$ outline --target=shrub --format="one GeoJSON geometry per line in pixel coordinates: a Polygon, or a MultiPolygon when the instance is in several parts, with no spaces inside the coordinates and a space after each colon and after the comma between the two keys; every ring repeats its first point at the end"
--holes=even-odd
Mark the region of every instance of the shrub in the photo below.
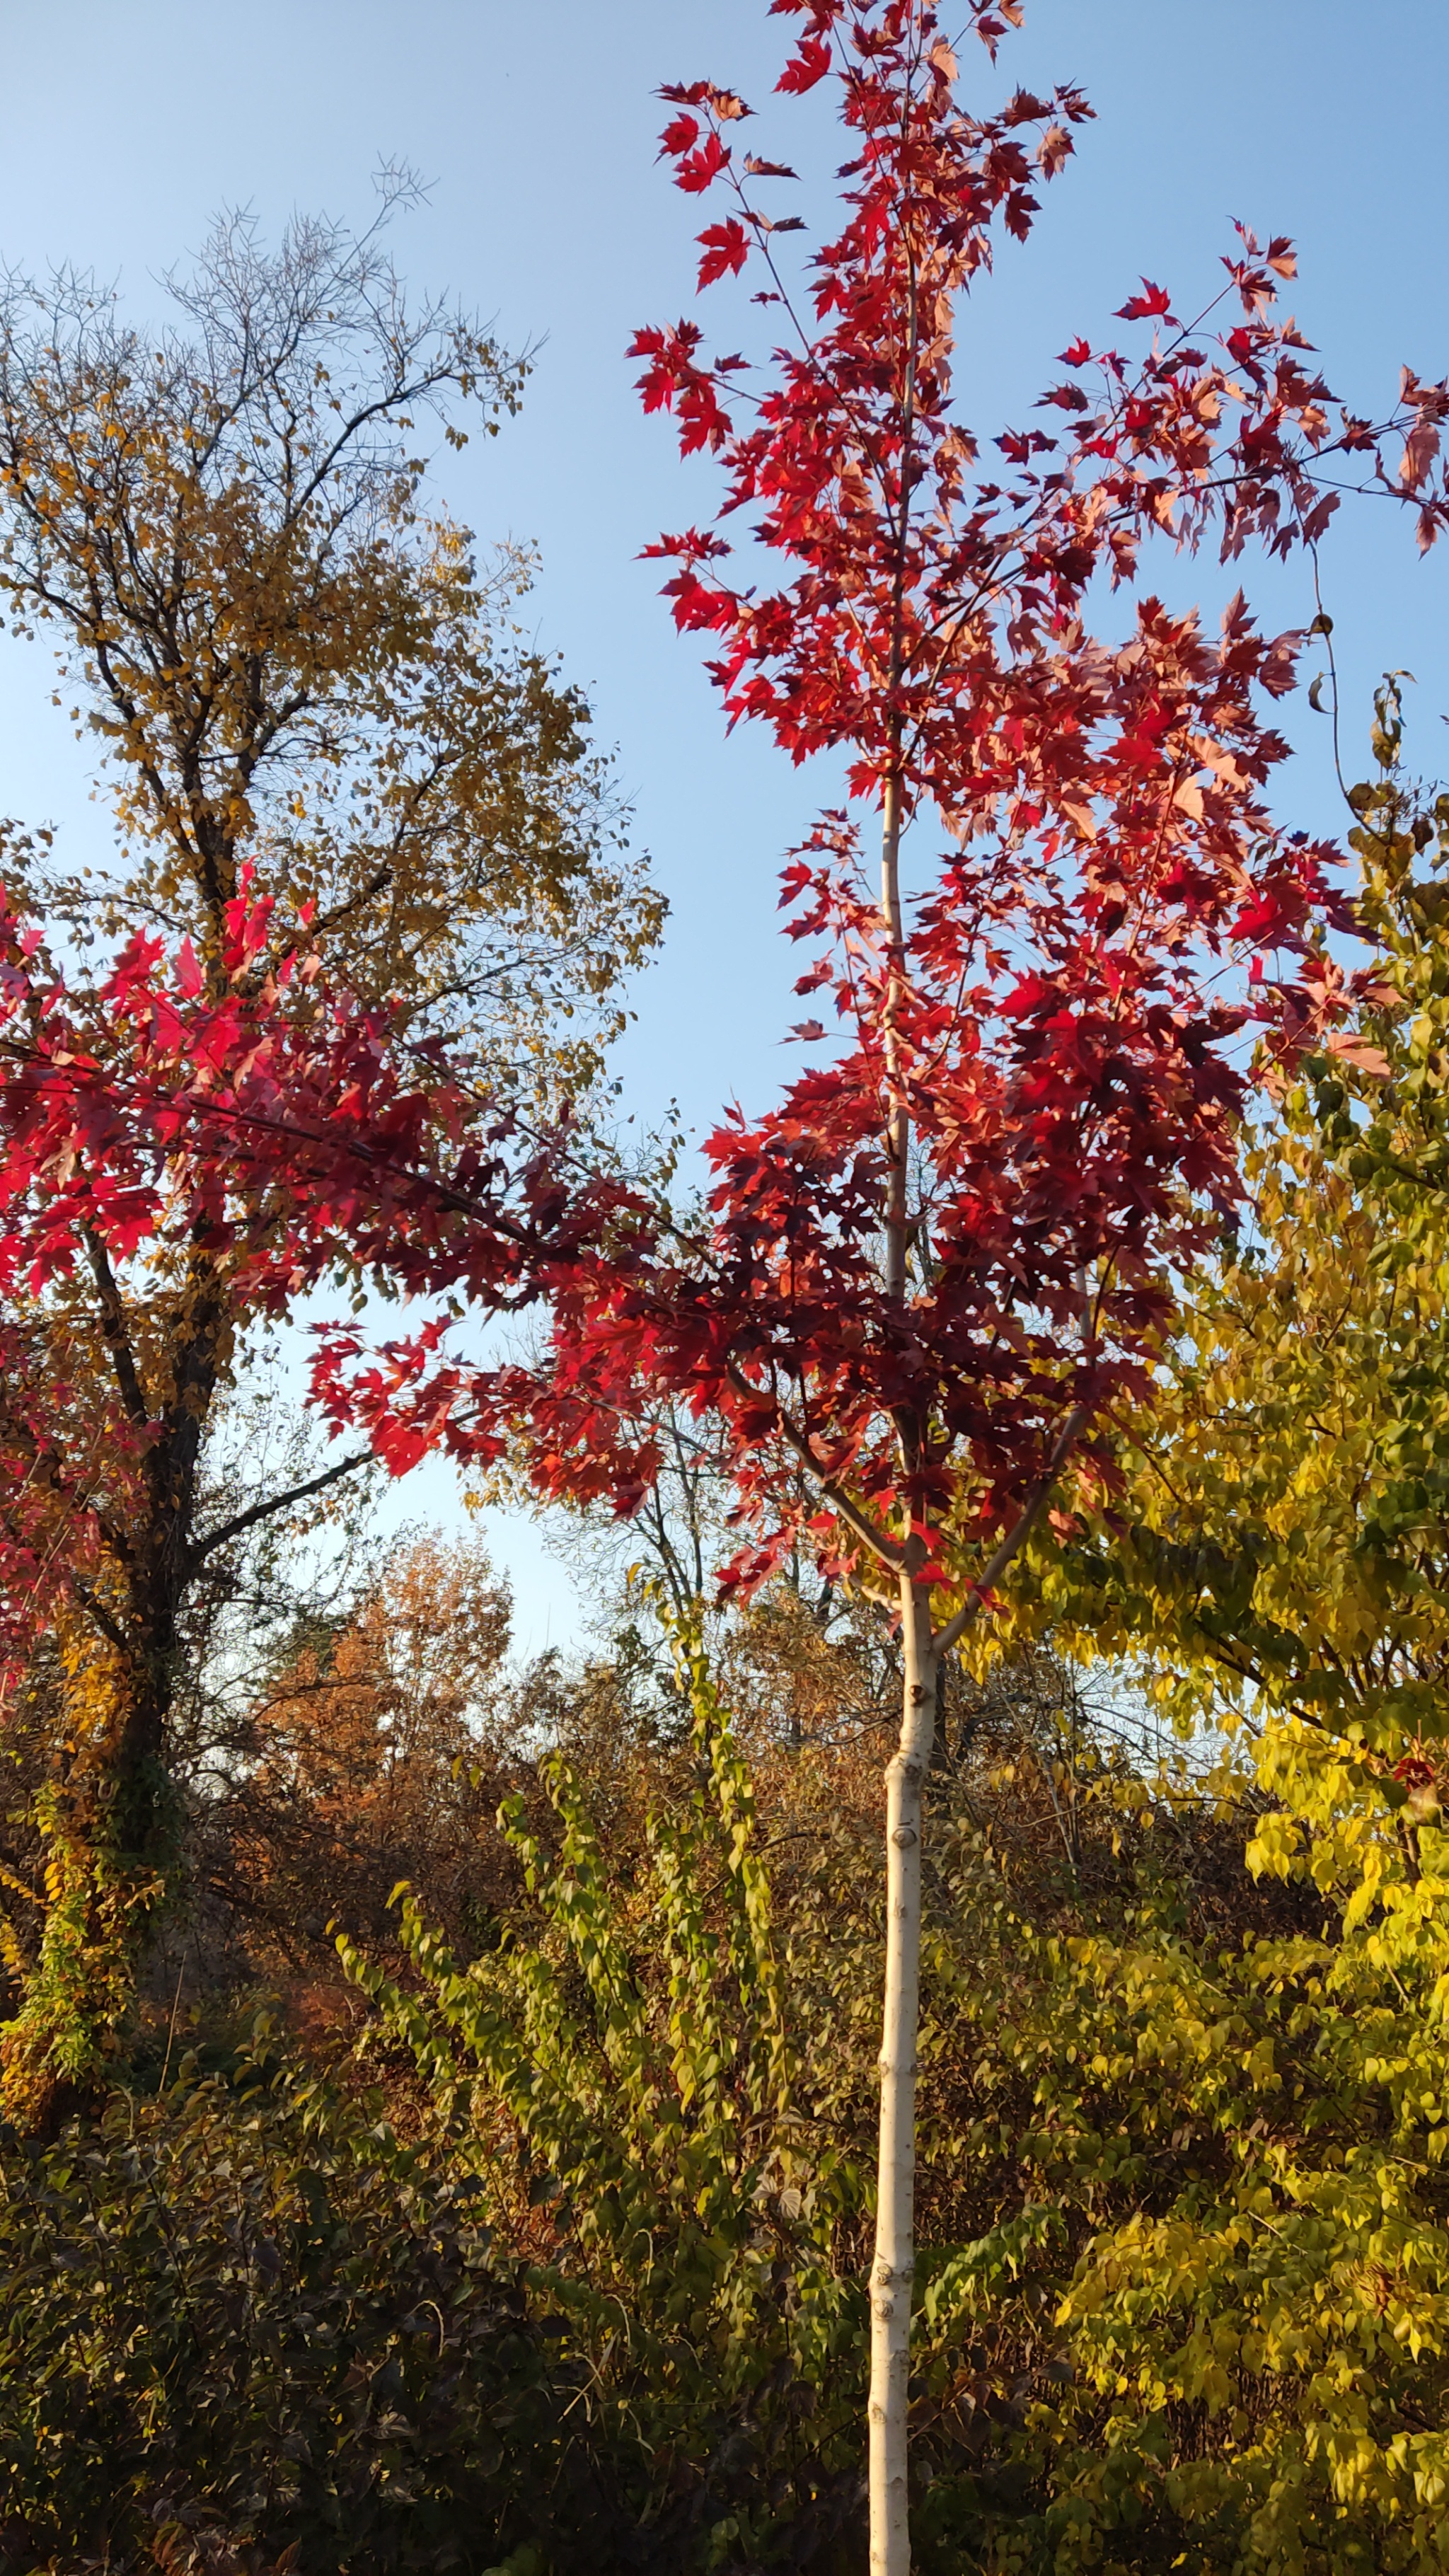
{"type": "Polygon", "coordinates": [[[498,2227],[536,2250],[529,2284],[587,2353],[610,2454],[639,2460],[637,2508],[662,2567],[852,2569],[860,2562],[866,2298],[858,2268],[835,2261],[838,2229],[862,2205],[863,2179],[811,2117],[787,2007],[789,1962],[777,1955],[768,1878],[755,1845],[753,1786],[718,1706],[705,1656],[693,1647],[681,1657],[694,1711],[692,1794],[655,1804],[643,1867],[612,1861],[582,1782],[557,1755],[542,1766],[554,1812],[551,1850],[518,1799],[505,1802],[501,1822],[522,1868],[527,1895],[497,1946],[461,1969],[412,1898],[403,1907],[401,1940],[415,1979],[407,1989],[345,1941],[343,1959],[434,2088],[444,2122],[484,2172],[498,2227]]]}
{"type": "Polygon", "coordinates": [[[95,2128],[74,2127],[50,2148],[7,2146],[0,2220],[0,2566],[8,2576],[90,2567],[297,2571],[486,2570],[528,2542],[557,2567],[635,2564],[627,2522],[608,2502],[580,2429],[568,2352],[533,2319],[516,2271],[494,2263],[470,2177],[442,2177],[360,2113],[255,2056],[230,2078],[186,2076],[164,2100],[118,2097],[95,2128]]]}

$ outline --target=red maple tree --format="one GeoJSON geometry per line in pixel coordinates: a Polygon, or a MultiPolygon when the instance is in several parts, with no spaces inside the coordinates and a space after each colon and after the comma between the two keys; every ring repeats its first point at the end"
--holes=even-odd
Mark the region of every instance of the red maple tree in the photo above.
{"type": "MultiPolygon", "coordinates": [[[[435,1329],[366,1359],[355,1336],[331,1337],[317,1379],[334,1417],[453,1449],[520,1441],[541,1492],[633,1508],[658,1467],[648,1423],[663,1396],[714,1416],[732,1469],[741,1542],[724,1586],[758,1585],[803,1533],[828,1568],[891,1597],[904,1647],[904,1727],[887,1775],[888,1942],[871,2397],[872,2568],[906,2576],[906,2438],[922,1786],[931,1748],[937,1666],[1048,1504],[1068,1459],[1090,1480],[1094,1423],[1123,1388],[1144,1389],[1174,1266],[1201,1251],[1231,1200],[1253,1033],[1271,1054],[1331,1020],[1340,989],[1322,934],[1347,919],[1328,850],[1274,824],[1266,792],[1286,749],[1269,709],[1293,684],[1300,636],[1263,637],[1239,594],[1213,637],[1142,587],[1143,539],[1284,553],[1321,537],[1343,484],[1387,485],[1416,503],[1426,544],[1446,513],[1435,471],[1446,390],[1408,378],[1395,420],[1373,426],[1338,408],[1276,295],[1295,269],[1290,243],[1240,232],[1217,303],[1187,326],[1149,280],[1118,317],[1151,330],[1138,358],[1076,342],[1042,401],[1050,422],[980,444],[952,404],[957,310],[1001,228],[1021,240],[1089,108],[1072,87],[973,116],[958,103],[959,64],[927,0],[772,0],[798,32],[778,90],[795,97],[831,81],[849,141],[842,229],[791,276],[780,240],[803,224],[766,210],[792,170],[744,148],[745,102],[707,81],[671,88],[663,149],[684,192],[726,201],[699,235],[701,291],[748,270],[778,346],[711,357],[695,319],[637,334],[645,407],[674,415],[682,451],[713,457],[724,485],[713,523],[658,540],[677,625],[708,637],[728,717],[763,720],[792,759],[843,757],[851,806],[880,815],[880,881],[868,883],[851,811],[829,812],[784,872],[788,933],[815,951],[796,989],[835,1008],[793,1032],[824,1052],[763,1119],[733,1112],[704,1146],[715,1177],[706,1222],[694,1228],[621,1192],[607,1233],[554,1274],[551,1344],[540,1366],[485,1369],[447,1354],[435,1329]],[[1129,606],[1112,637],[1087,621],[1110,590],[1129,606]],[[747,535],[746,578],[732,579],[731,530],[747,535]],[[1404,434],[1397,474],[1383,463],[1392,429],[1404,434]]],[[[974,29],[992,55],[1020,7],[971,0],[974,29]]]]}

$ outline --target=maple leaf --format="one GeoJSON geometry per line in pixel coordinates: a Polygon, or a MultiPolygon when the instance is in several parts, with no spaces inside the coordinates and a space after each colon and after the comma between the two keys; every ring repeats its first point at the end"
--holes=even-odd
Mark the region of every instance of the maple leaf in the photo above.
{"type": "Polygon", "coordinates": [[[415,1468],[428,1453],[433,1443],[427,1432],[401,1419],[395,1414],[389,1414],[379,1425],[374,1436],[374,1449],[392,1477],[401,1477],[415,1468]]]}
{"type": "Polygon", "coordinates": [[[1153,317],[1170,317],[1171,304],[1168,292],[1144,277],[1142,294],[1131,298],[1117,312],[1117,317],[1131,320],[1153,317]]]}
{"type": "Polygon", "coordinates": [[[687,193],[704,193],[729,165],[731,156],[716,134],[710,133],[697,150],[685,152],[678,160],[674,184],[687,193]]]}
{"type": "Polygon", "coordinates": [[[829,46],[824,38],[811,35],[803,38],[796,52],[778,80],[777,89],[784,94],[803,95],[815,87],[831,71],[831,55],[829,46]]]}
{"type": "Polygon", "coordinates": [[[749,238],[742,224],[733,218],[709,227],[696,238],[705,253],[699,265],[697,284],[701,290],[728,274],[736,274],[744,268],[749,255],[749,238]]]}
{"type": "Polygon", "coordinates": [[[1407,492],[1415,493],[1419,491],[1440,451],[1442,435],[1439,421],[1426,411],[1421,411],[1406,436],[1399,471],[1399,482],[1407,492]]]}
{"type": "Polygon", "coordinates": [[[1050,178],[1058,175],[1075,148],[1069,129],[1061,124],[1052,124],[1042,137],[1037,149],[1038,162],[1045,176],[1050,178]]]}
{"type": "Polygon", "coordinates": [[[1327,1051],[1341,1060],[1351,1064],[1376,1079],[1390,1079],[1393,1068],[1383,1049],[1353,1032],[1335,1029],[1329,1032],[1326,1041],[1327,1051]]]}

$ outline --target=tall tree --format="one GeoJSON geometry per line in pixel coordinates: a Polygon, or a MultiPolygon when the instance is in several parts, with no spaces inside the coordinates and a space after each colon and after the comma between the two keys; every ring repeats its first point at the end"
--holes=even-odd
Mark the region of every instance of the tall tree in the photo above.
{"type": "MultiPolygon", "coordinates": [[[[1262,703],[1291,685],[1294,639],[1263,640],[1238,599],[1217,643],[1146,596],[1118,642],[1089,632],[1084,600],[1098,573],[1133,586],[1140,537],[1165,523],[1190,543],[1216,518],[1228,552],[1320,531],[1332,503],[1314,476],[1325,450],[1377,464],[1373,432],[1330,411],[1273,299],[1291,252],[1244,243],[1231,265],[1232,328],[1200,349],[1151,287],[1126,312],[1160,325],[1140,366],[1078,346],[1048,398],[1067,418],[1062,433],[1005,434],[1006,480],[983,476],[949,399],[956,300],[989,257],[993,223],[1029,229],[1032,167],[1059,167],[1085,107],[1074,91],[971,119],[955,103],[956,62],[922,0],[786,0],[807,25],[780,85],[790,94],[834,77],[852,146],[845,230],[815,261],[812,312],[738,431],[740,358],[706,364],[696,325],[641,335],[648,401],[678,411],[684,444],[722,454],[728,509],[752,507],[792,578],[769,598],[727,585],[719,533],[665,540],[679,620],[723,637],[719,672],[732,712],[762,715],[793,754],[836,751],[883,825],[880,890],[867,885],[849,818],[830,814],[786,874],[793,933],[824,945],[801,987],[835,995],[842,1043],[761,1121],[735,1114],[709,1143],[717,1184],[700,1222],[572,1163],[566,1134],[527,1156],[477,1127],[477,1100],[433,1058],[427,1099],[399,1098],[375,1018],[344,1014],[334,1045],[308,1058],[273,979],[261,1105],[252,1094],[245,998],[172,1012],[187,1034],[168,1112],[150,1065],[129,1110],[186,1126],[195,1204],[273,1285],[348,1265],[483,1305],[548,1295],[553,1332],[538,1362],[486,1367],[446,1349],[447,1308],[369,1361],[358,1332],[333,1333],[318,1364],[318,1397],[401,1469],[432,1445],[487,1459],[518,1442],[541,1491],[610,1495],[625,1514],[649,1491],[669,1403],[716,1417],[743,1534],[727,1585],[758,1586],[803,1539],[829,1573],[886,1598],[901,1627],[904,1724],[887,1780],[889,1920],[871,2417],[874,2564],[898,2576],[908,2567],[906,2410],[913,2244],[913,2117],[922,1812],[940,1656],[985,1606],[1075,1450],[1081,1477],[1111,1465],[1091,1431],[1107,1404],[1143,1387],[1174,1269],[1207,1240],[1237,1188],[1235,1122],[1248,1089],[1240,1042],[1255,1021],[1289,1045],[1336,1001],[1322,851],[1274,828],[1264,791],[1283,750],[1262,703]],[[949,846],[910,894],[904,832],[934,805],[949,846]],[[255,1200],[265,1178],[287,1217],[273,1245],[255,1200]],[[221,1123],[250,1156],[216,1168],[221,1123]]],[[[687,190],[739,186],[738,211],[703,235],[704,283],[776,251],[747,186],[782,167],[734,163],[742,101],[704,83],[676,95],[667,144],[687,190]]],[[[22,1106],[70,1073],[31,1031],[22,1106]]],[[[1434,403],[1410,389],[1411,489],[1425,490],[1419,432],[1434,403]]],[[[233,980],[267,922],[239,901],[233,980]]],[[[172,982],[200,977],[183,948],[172,982]]]]}
{"type": "MultiPolygon", "coordinates": [[[[220,224],[194,273],[172,279],[173,324],[151,336],[125,322],[112,298],[66,276],[43,292],[11,280],[0,300],[0,590],[17,631],[51,635],[83,738],[99,737],[118,840],[108,868],[66,869],[46,843],[11,846],[3,874],[74,962],[146,928],[183,945],[177,999],[268,994],[270,1014],[308,1016],[308,979],[323,967],[359,1010],[386,1000],[377,1043],[415,1049],[443,1029],[468,1050],[478,1094],[586,1088],[620,1014],[620,977],[653,943],[661,909],[618,843],[606,769],[589,746],[587,707],[510,623],[527,562],[512,555],[480,568],[469,534],[427,499],[422,429],[430,417],[462,444],[456,411],[470,403],[490,435],[518,403],[526,370],[463,314],[408,308],[379,229],[407,184],[387,182],[380,225],[362,236],[299,220],[271,256],[239,217],[220,224]],[[300,941],[310,964],[288,982],[300,941]]],[[[212,1406],[242,1359],[250,1302],[215,1231],[166,1218],[140,1239],[122,1223],[56,1216],[59,1235],[38,1271],[17,1255],[5,1263],[3,1327],[11,1355],[0,1437],[20,1456],[37,1400],[55,1437],[56,1474],[106,1484],[106,1538],[91,1580],[69,1584],[61,1615],[67,1713],[47,1803],[57,1913],[43,1976],[10,2054],[44,2085],[63,2021],[72,2073],[113,2040],[156,1907],[175,1878],[164,1770],[182,1601],[215,1535],[197,1528],[198,1475],[212,1406]],[[99,1880],[116,1867],[116,1888],[91,1921],[99,1880]]],[[[126,1086],[136,1033],[99,966],[88,1004],[71,976],[90,1060],[126,1086]]],[[[35,1496],[26,1470],[10,1502],[23,1521],[35,1496]]],[[[295,1507],[285,1481],[256,1515],[295,1507]]],[[[8,1030],[48,1006],[31,991],[8,1030]]],[[[24,1182],[9,1214],[23,1237],[24,1182]]]]}
{"type": "MultiPolygon", "coordinates": [[[[1318,537],[1336,502],[1322,471],[1373,482],[1380,434],[1340,414],[1274,301],[1292,249],[1243,235],[1229,264],[1227,321],[1183,326],[1151,283],[1123,311],[1153,330],[1139,362],[1077,342],[1045,399],[1062,426],[1001,435],[992,467],[951,403],[957,305],[990,260],[994,228],[1030,232],[1036,180],[1061,168],[1087,105],[1072,88],[973,117],[956,101],[957,60],[925,0],[776,0],[776,13],[805,22],[778,87],[797,96],[832,80],[849,140],[844,226],[794,287],[760,191],[793,174],[738,144],[745,103],[705,81],[672,90],[664,148],[686,193],[725,192],[730,210],[700,233],[702,289],[751,267],[785,342],[754,372],[740,352],[711,361],[695,321],[639,333],[645,405],[675,413],[684,452],[709,451],[725,473],[721,526],[661,539],[677,623],[718,640],[713,670],[731,716],[763,719],[795,760],[831,753],[881,825],[880,881],[869,885],[849,814],[828,813],[784,876],[791,935],[822,944],[796,989],[835,999],[840,1041],[762,1120],[736,1111],[706,1145],[716,1177],[706,1224],[637,1202],[555,1288],[553,1341],[540,1367],[488,1370],[442,1352],[436,1330],[365,1361],[357,1335],[334,1336],[318,1381],[324,1402],[393,1447],[443,1438],[460,1453],[521,1435],[540,1489],[637,1508],[658,1470],[660,1405],[670,1399],[717,1418],[743,1540],[725,1587],[758,1586],[804,1538],[832,1576],[881,1593],[900,1624],[903,1730],[886,1778],[889,1899],[871,2391],[872,2566],[884,2576],[908,2569],[907,2423],[922,1806],[940,1665],[1044,1513],[1069,1455],[1087,1482],[1111,1463],[1091,1432],[1108,1403],[1144,1386],[1174,1267],[1209,1239],[1237,1190],[1235,1124],[1248,1090],[1241,1041],[1255,1023],[1286,1044],[1337,1003],[1326,852],[1274,827],[1265,790],[1286,749],[1264,707],[1292,685],[1297,638],[1263,639],[1237,597],[1217,641],[1137,588],[1141,541],[1162,528],[1190,547],[1215,527],[1226,555],[1318,537]],[[730,583],[728,529],[745,516],[756,566],[783,557],[781,587],[730,583]],[[1115,642],[1088,629],[1086,600],[1098,580],[1138,594],[1115,642]],[[935,808],[948,846],[909,877],[906,831],[935,808]]],[[[1429,487],[1440,396],[1410,382],[1402,483],[1435,529],[1444,505],[1429,487]]],[[[972,19],[989,49],[1019,13],[977,4],[972,19]]]]}

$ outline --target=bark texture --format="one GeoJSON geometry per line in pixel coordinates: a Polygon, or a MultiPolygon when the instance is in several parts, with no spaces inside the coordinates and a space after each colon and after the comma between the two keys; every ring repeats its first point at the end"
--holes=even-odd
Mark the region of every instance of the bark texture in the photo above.
{"type": "Polygon", "coordinates": [[[903,1575],[901,1593],[904,1682],[900,1741],[886,1773],[887,1909],[876,2240],[871,2279],[871,2380],[869,2397],[871,2576],[909,2576],[908,2419],[911,2320],[914,2268],[915,2101],[921,1935],[921,1856],[924,1790],[934,1740],[938,1656],[931,1630],[928,1591],[903,1575]]]}

